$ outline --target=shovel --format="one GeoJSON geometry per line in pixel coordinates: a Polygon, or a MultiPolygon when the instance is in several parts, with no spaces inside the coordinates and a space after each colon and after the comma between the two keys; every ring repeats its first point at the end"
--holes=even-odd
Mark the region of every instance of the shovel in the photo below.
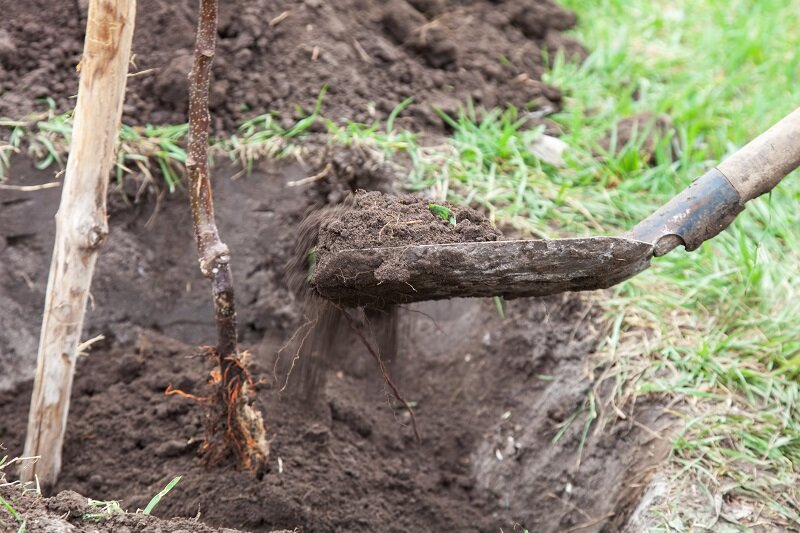
{"type": "Polygon", "coordinates": [[[319,294],[344,306],[381,305],[458,297],[501,296],[508,299],[513,298],[609,288],[649,268],[652,258],[664,255],[682,244],[690,252],[723,231],[744,208],[747,202],[769,191],[800,164],[800,107],[730,156],[629,231],[618,236],[604,236],[547,240],[518,240],[342,250],[334,253],[317,264],[313,276],[313,285],[319,294]],[[402,274],[389,279],[379,279],[375,272],[387,261],[403,265],[402,274]]]}

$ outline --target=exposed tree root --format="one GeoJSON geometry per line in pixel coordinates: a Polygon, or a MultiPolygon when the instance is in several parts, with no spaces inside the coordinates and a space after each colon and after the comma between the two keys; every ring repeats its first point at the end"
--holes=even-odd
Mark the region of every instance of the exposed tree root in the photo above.
{"type": "Polygon", "coordinates": [[[384,382],[391,390],[396,400],[400,402],[405,408],[409,414],[414,434],[418,442],[422,441],[417,426],[414,412],[407,400],[402,396],[390,377],[386,366],[377,349],[371,345],[371,344],[346,310],[338,306],[336,306],[345,318],[351,330],[354,332],[376,362],[380,368],[384,382]]]}
{"type": "MultiPolygon", "coordinates": [[[[246,365],[248,353],[244,352],[238,357],[226,358],[228,375],[226,380],[218,368],[213,369],[208,384],[213,388],[208,396],[199,396],[174,388],[170,383],[165,391],[165,395],[174,395],[191,400],[203,406],[206,412],[206,439],[201,447],[201,455],[210,464],[217,464],[231,451],[238,457],[245,469],[257,473],[265,468],[269,455],[269,443],[266,437],[266,430],[260,412],[252,406],[255,399],[253,394],[254,384],[246,365]]],[[[215,362],[220,359],[214,349],[208,348],[208,354],[215,362]]]]}

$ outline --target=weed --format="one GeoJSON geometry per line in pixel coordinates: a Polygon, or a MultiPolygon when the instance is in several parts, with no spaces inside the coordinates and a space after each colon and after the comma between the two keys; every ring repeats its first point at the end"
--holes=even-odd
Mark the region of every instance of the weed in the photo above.
{"type": "MultiPolygon", "coordinates": [[[[133,126],[122,124],[120,131],[120,140],[114,174],[119,184],[127,174],[140,174],[147,183],[158,184],[157,177],[162,177],[170,193],[179,188],[185,174],[186,152],[184,148],[188,132],[188,124],[156,126],[133,126]]],[[[53,166],[64,167],[70,143],[72,127],[71,113],[55,114],[53,104],[46,112],[34,114],[22,120],[0,119],[0,181],[7,178],[13,154],[25,153],[39,170],[53,166]]],[[[311,114],[299,120],[287,129],[282,128],[272,114],[259,115],[243,123],[234,135],[212,141],[212,153],[240,162],[245,171],[250,172],[254,162],[263,157],[283,157],[295,154],[298,148],[291,141],[303,138],[314,121],[318,119],[320,108],[326,90],[324,87],[311,114]]]]}
{"type": "MultiPolygon", "coordinates": [[[[1,496],[0,497],[0,508],[4,509],[17,524],[17,533],[25,533],[27,530],[27,520],[11,503],[1,496]]],[[[17,485],[17,482],[7,482],[5,476],[4,470],[9,466],[19,461],[16,459],[9,460],[8,456],[4,456],[0,456],[0,486],[9,485],[17,485]]],[[[5,520],[0,520],[0,524],[4,524],[5,520]]],[[[4,449],[0,444],[0,450],[4,449]]]]}
{"type": "Polygon", "coordinates": [[[89,498],[88,501],[88,505],[92,507],[97,508],[98,512],[89,513],[85,513],[80,517],[84,520],[90,520],[99,521],[110,517],[116,514],[122,514],[125,512],[120,506],[118,501],[110,500],[112,501],[102,501],[89,498]]]}
{"type": "MultiPolygon", "coordinates": [[[[93,513],[86,513],[82,515],[81,519],[99,521],[111,517],[117,514],[124,514],[125,512],[117,501],[112,500],[108,501],[94,500],[89,497],[88,502],[89,506],[97,508],[99,512],[93,513]]],[[[149,515],[160,501],[165,496],[176,486],[181,479],[181,476],[176,476],[159,492],[149,501],[144,510],[138,509],[137,513],[141,512],[142,514],[149,515]]]]}
{"type": "Polygon", "coordinates": [[[168,494],[178,483],[181,479],[181,476],[177,476],[170,481],[164,489],[163,489],[153,497],[142,512],[148,516],[164,496],[168,494]]]}
{"type": "Polygon", "coordinates": [[[450,223],[451,225],[455,226],[457,223],[455,214],[447,207],[432,203],[428,203],[428,208],[433,214],[450,223]]]}
{"type": "Polygon", "coordinates": [[[17,531],[17,533],[25,533],[27,530],[27,520],[16,511],[4,498],[0,497],[0,506],[7,510],[11,515],[19,524],[17,531]]]}
{"type": "Polygon", "coordinates": [[[68,150],[71,134],[71,113],[55,114],[55,102],[48,100],[48,108],[45,112],[33,115],[23,120],[0,119],[0,129],[5,129],[7,133],[0,142],[0,181],[6,176],[11,163],[12,154],[24,152],[34,161],[36,168],[43,169],[55,164],[63,166],[64,157],[68,150]]]}

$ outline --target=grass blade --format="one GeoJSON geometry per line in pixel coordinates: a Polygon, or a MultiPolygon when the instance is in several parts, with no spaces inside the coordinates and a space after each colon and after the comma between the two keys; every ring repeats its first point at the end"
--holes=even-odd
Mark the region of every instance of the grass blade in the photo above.
{"type": "Polygon", "coordinates": [[[177,476],[170,481],[167,486],[152,498],[146,507],[143,511],[143,514],[149,515],[164,496],[170,492],[177,484],[181,480],[181,476],[177,476]]]}

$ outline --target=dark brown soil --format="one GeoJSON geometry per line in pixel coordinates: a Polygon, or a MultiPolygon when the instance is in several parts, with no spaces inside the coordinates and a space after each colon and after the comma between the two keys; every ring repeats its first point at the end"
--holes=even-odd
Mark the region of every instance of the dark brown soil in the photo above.
{"type": "Polygon", "coordinates": [[[103,514],[100,508],[90,505],[86,497],[69,490],[65,490],[50,498],[39,497],[33,490],[23,491],[18,485],[0,485],[0,496],[12,506],[25,520],[24,530],[4,508],[0,506],[0,527],[4,531],[26,531],[30,533],[48,533],[76,531],[91,533],[118,533],[122,532],[157,533],[236,533],[228,528],[213,528],[205,525],[196,519],[176,518],[167,520],[140,513],[123,513],[103,514]]]}
{"type": "MultiPolygon", "coordinates": [[[[504,305],[504,319],[491,300],[454,300],[352,313],[367,340],[379,346],[393,380],[413,406],[421,440],[414,439],[408,414],[388,392],[375,362],[345,322],[302,347],[317,317],[285,280],[285,265],[292,259],[304,214],[339,202],[355,188],[392,190],[393,168],[358,146],[328,149],[310,169],[298,163],[263,162],[252,175],[231,179],[240,169],[224,166],[215,169],[214,192],[220,233],[232,250],[242,342],[250,351],[273,450],[268,472],[256,479],[232,463],[206,467],[196,457],[203,428],[202,408],[187,399],[164,396],[167,385],[202,395],[210,368],[199,346],[215,341],[208,283],[199,274],[187,200],[183,194],[143,196],[138,202],[112,193],[109,236],[98,261],[83,338],[105,336],[78,362],[61,473],[56,490],[69,489],[102,500],[121,500],[123,509],[141,508],[176,474],[184,479],[159,505],[155,514],[252,531],[498,531],[615,531],[623,525],[665,443],[652,437],[664,424],[660,409],[640,404],[621,421],[605,416],[610,389],[592,373],[589,359],[606,328],[596,308],[578,295],[512,301],[504,305]],[[314,369],[318,379],[300,380],[309,350],[327,354],[314,369]],[[324,177],[303,188],[288,185],[326,170],[324,177]],[[587,426],[590,396],[599,418],[587,426]],[[301,382],[315,390],[298,395],[301,382]]],[[[365,121],[386,116],[398,102],[413,95],[415,102],[398,118],[405,126],[426,131],[442,127],[431,107],[452,111],[469,98],[482,106],[533,106],[541,116],[561,105],[559,91],[540,82],[544,66],[541,51],[559,48],[580,58],[582,47],[558,33],[575,23],[575,16],[547,0],[341,0],[223,1],[212,110],[216,131],[229,131],[243,118],[267,112],[280,113],[284,122],[311,108],[324,83],[330,86],[322,112],[329,118],[365,121]]],[[[2,189],[0,193],[0,438],[10,457],[21,455],[60,189],[21,192],[2,189]]],[[[34,109],[36,98],[52,97],[60,111],[72,107],[85,13],[74,11],[75,2],[0,2],[5,24],[0,31],[0,115],[19,117],[34,109]]],[[[132,123],[184,122],[196,1],[140,0],[134,48],[137,75],[130,78],[125,120],[132,123]]],[[[437,239],[493,239],[499,235],[473,213],[455,208],[456,226],[435,218],[425,204],[383,203],[411,211],[437,239]]],[[[42,504],[50,517],[81,509],[82,497],[64,493],[50,500],[14,500],[37,517],[42,504]]],[[[382,243],[425,238],[412,230],[390,217],[371,223],[382,243]]],[[[38,171],[23,157],[15,160],[8,183],[31,185],[52,181],[54,171],[38,171]]],[[[135,516],[116,530],[207,531],[194,522],[158,523],[135,516]]],[[[80,531],[88,528],[72,516],[66,518],[80,531]]]]}
{"type": "Polygon", "coordinates": [[[356,249],[380,247],[393,247],[411,244],[437,244],[463,242],[496,241],[503,236],[488,220],[473,209],[444,202],[437,204],[423,198],[411,195],[389,195],[378,192],[369,192],[361,190],[355,193],[339,212],[338,216],[328,217],[321,223],[317,243],[317,257],[321,259],[325,254],[347,249],[356,249]],[[438,209],[444,216],[435,214],[438,209]],[[454,224],[446,218],[453,217],[454,224]]]}
{"type": "MultiPolygon", "coordinates": [[[[564,49],[568,55],[584,55],[581,45],[559,33],[575,24],[576,16],[547,0],[390,0],[241,0],[221,2],[218,55],[215,60],[212,105],[213,126],[218,131],[230,131],[244,119],[274,111],[290,122],[298,104],[309,111],[324,85],[329,85],[322,114],[336,120],[347,118],[362,122],[385,117],[400,102],[412,96],[415,102],[401,116],[401,123],[416,130],[442,126],[432,107],[451,112],[470,98],[479,106],[532,106],[543,112],[560,107],[560,91],[539,81],[544,70],[543,50],[564,49]]],[[[38,107],[36,102],[50,97],[63,112],[73,107],[78,75],[75,70],[81,55],[86,2],[78,13],[73,2],[0,0],[4,23],[0,31],[0,115],[18,118],[38,107]]],[[[129,79],[124,121],[134,124],[186,122],[188,73],[190,69],[196,8],[196,0],[141,0],[138,4],[132,71],[141,73],[129,79]]]]}
{"type": "MultiPolygon", "coordinates": [[[[343,204],[313,213],[301,226],[301,240],[307,247],[314,246],[313,256],[315,261],[306,268],[314,270],[309,280],[312,286],[318,287],[318,272],[325,272],[330,267],[332,254],[344,250],[379,248],[398,248],[397,252],[392,252],[374,273],[374,279],[381,283],[388,282],[389,291],[396,293],[394,284],[404,282],[407,277],[407,265],[402,258],[402,246],[467,242],[495,241],[502,238],[502,234],[481,214],[470,208],[451,204],[446,202],[438,204],[413,195],[390,195],[379,192],[358,191],[343,204]]],[[[371,268],[365,264],[364,269],[371,268]]]]}
{"type": "MultiPolygon", "coordinates": [[[[196,454],[204,426],[201,408],[187,399],[163,396],[168,384],[202,395],[209,368],[196,346],[214,340],[207,285],[197,270],[187,201],[181,193],[161,199],[155,217],[156,199],[129,206],[115,198],[110,218],[111,232],[98,264],[84,338],[106,335],[79,364],[74,386],[62,475],[56,490],[69,489],[100,499],[119,499],[126,510],[141,507],[176,474],[184,478],[156,510],[160,517],[200,517],[206,524],[258,531],[297,527],[304,531],[511,531],[516,523],[535,531],[561,531],[586,524],[585,531],[614,530],[622,524],[664,446],[639,424],[658,430],[663,423],[660,411],[641,405],[624,422],[593,426],[581,448],[589,395],[594,388],[599,406],[609,392],[586,374],[588,359],[601,334],[599,315],[584,299],[573,295],[507,302],[502,320],[491,300],[460,300],[417,304],[397,310],[396,351],[386,353],[389,370],[403,395],[413,403],[422,442],[415,441],[406,411],[386,392],[378,367],[352,335],[339,334],[313,401],[296,394],[283,369],[296,352],[283,346],[307,322],[302,305],[285,286],[282,268],[291,254],[301,214],[321,202],[317,190],[305,194],[285,184],[314,173],[296,165],[266,165],[247,178],[227,179],[236,169],[218,168],[214,191],[221,234],[233,251],[243,340],[250,349],[273,450],[269,472],[257,479],[232,464],[203,467],[196,454]]],[[[1,192],[0,231],[2,237],[0,363],[5,393],[0,393],[0,440],[14,457],[22,451],[38,331],[58,190],[1,192]]],[[[52,173],[35,171],[19,158],[12,174],[28,184],[52,180],[52,173]]],[[[370,341],[383,334],[368,330],[370,341]]],[[[366,317],[366,327],[380,322],[366,317]]]]}

